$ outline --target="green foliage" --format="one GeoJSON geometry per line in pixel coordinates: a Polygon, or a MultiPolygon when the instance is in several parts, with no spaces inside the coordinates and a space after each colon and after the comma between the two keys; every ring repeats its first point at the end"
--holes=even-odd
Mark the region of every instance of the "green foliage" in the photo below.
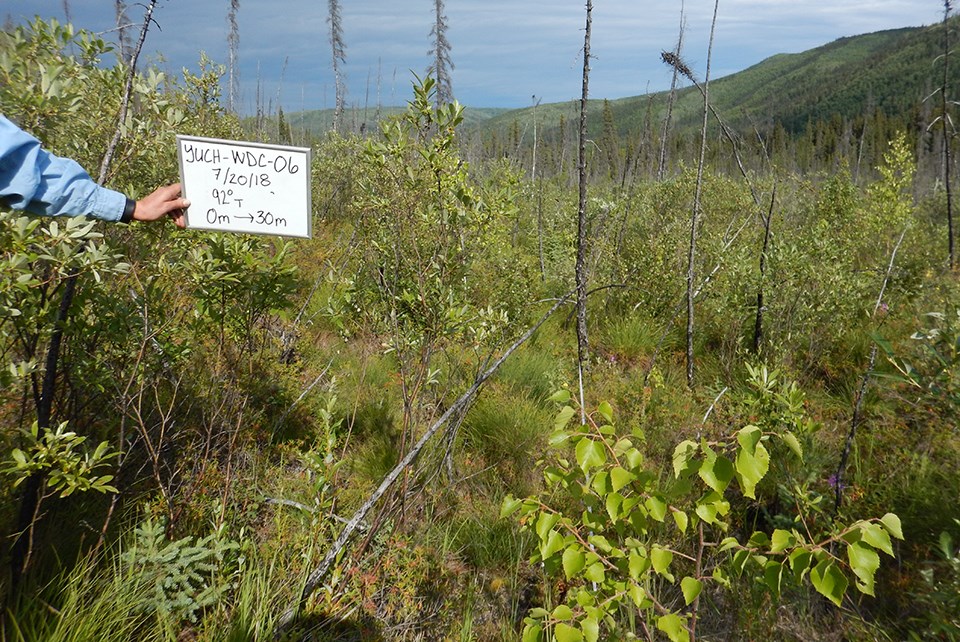
{"type": "Polygon", "coordinates": [[[33,474],[42,473],[46,487],[65,498],[77,491],[83,492],[94,490],[103,493],[117,493],[117,489],[109,484],[114,476],[94,474],[98,469],[108,465],[109,460],[119,456],[106,441],[101,442],[93,452],[81,452],[81,446],[86,439],[67,429],[67,422],[63,422],[54,430],[45,427],[41,434],[35,421],[26,437],[28,443],[23,451],[17,447],[10,452],[10,459],[2,471],[14,478],[13,486],[17,487],[33,474]]]}
{"type": "Polygon", "coordinates": [[[95,229],[94,223],[81,218],[41,220],[0,211],[0,312],[0,337],[9,365],[0,376],[0,382],[6,383],[41,376],[43,371],[40,365],[41,350],[50,334],[59,309],[61,292],[67,277],[72,272],[93,277],[92,292],[104,292],[103,279],[108,275],[125,273],[130,268],[95,229]]]}
{"type": "Polygon", "coordinates": [[[231,555],[239,548],[239,544],[224,538],[222,533],[213,533],[201,538],[188,536],[172,541],[167,539],[165,526],[160,520],[148,519],[135,529],[135,539],[129,549],[125,550],[122,557],[125,564],[138,570],[143,582],[153,587],[152,600],[143,607],[174,624],[183,618],[195,623],[202,611],[217,604],[232,585],[227,571],[231,555]]]}
{"type": "Polygon", "coordinates": [[[290,305],[290,296],[297,286],[296,267],[290,264],[289,255],[293,246],[288,242],[271,243],[252,236],[222,234],[201,245],[188,240],[181,244],[183,253],[164,262],[165,271],[172,278],[176,271],[192,286],[192,300],[196,306],[192,316],[192,328],[197,332],[213,331],[220,335],[226,331],[238,345],[251,344],[258,327],[269,313],[280,311],[290,305]],[[189,269],[183,276],[183,265],[189,269]]]}
{"type": "Polygon", "coordinates": [[[93,81],[104,72],[97,68],[102,56],[110,51],[110,47],[100,38],[89,32],[76,32],[71,25],[62,25],[54,20],[47,22],[37,18],[28,25],[0,32],[0,88],[8,88],[0,91],[0,112],[17,121],[28,130],[46,133],[62,130],[81,111],[84,100],[84,86],[93,81]],[[61,56],[66,50],[71,50],[71,55],[61,56]]]}
{"type": "Polygon", "coordinates": [[[358,226],[362,234],[364,253],[360,307],[374,326],[392,336],[390,349],[398,352],[402,360],[423,349],[430,351],[437,342],[459,339],[484,346],[486,337],[505,321],[496,312],[470,297],[474,276],[470,269],[483,231],[495,213],[487,211],[458,156],[455,145],[455,130],[462,120],[463,108],[455,102],[435,109],[432,104],[433,80],[428,77],[422,85],[414,88],[414,97],[404,117],[384,123],[381,128],[382,141],[369,141],[363,156],[368,169],[361,178],[359,204],[361,216],[358,226]],[[485,329],[481,318],[493,325],[485,329]]]}
{"type": "MultiPolygon", "coordinates": [[[[923,580],[922,588],[916,596],[921,612],[915,624],[916,630],[910,632],[910,640],[960,640],[960,549],[950,532],[944,531],[940,535],[936,552],[938,558],[928,564],[921,572],[923,580]]],[[[960,521],[955,521],[956,525],[960,527],[960,521]]]]}
{"type": "MultiPolygon", "coordinates": [[[[696,599],[708,584],[728,587],[734,577],[753,576],[776,599],[787,585],[800,584],[807,576],[816,590],[839,606],[850,584],[850,574],[858,591],[872,595],[880,552],[893,556],[891,537],[902,538],[899,520],[891,513],[878,520],[858,521],[848,526],[835,523],[824,533],[811,532],[800,513],[792,529],[775,529],[771,535],[758,530],[745,542],[729,534],[731,513],[730,491],[735,481],[742,495],[751,499],[770,468],[770,443],[782,442],[798,457],[797,438],[787,427],[803,423],[800,418],[764,429],[750,424],[719,439],[685,440],[676,445],[673,455],[674,484],[664,484],[646,462],[635,435],[621,435],[614,426],[612,408],[604,403],[580,425],[569,426],[576,412],[570,405],[560,410],[550,442],[558,451],[543,468],[547,489],[542,495],[521,500],[507,496],[501,515],[517,513],[524,528],[536,534],[538,545],[531,561],[542,562],[548,574],[562,576],[570,585],[566,600],[552,611],[533,609],[525,621],[525,639],[598,640],[601,627],[614,635],[621,625],[616,616],[624,608],[638,609],[672,640],[687,640],[690,617],[696,614],[696,599]],[[670,586],[678,588],[689,610],[672,605],[670,586]],[[692,554],[677,544],[692,532],[698,535],[692,554]],[[705,539],[712,534],[722,539],[712,543],[705,539]]],[[[800,411],[787,386],[782,405],[795,412],[800,411]]],[[[769,396],[773,377],[754,372],[766,387],[760,396],[769,396]]],[[[554,396],[561,404],[570,401],[568,392],[554,396]]]]}
{"type": "Polygon", "coordinates": [[[899,356],[891,343],[880,337],[876,337],[878,344],[883,350],[889,362],[899,373],[891,378],[909,386],[918,396],[925,409],[948,422],[957,417],[957,411],[960,406],[960,309],[950,312],[931,312],[923,315],[927,325],[910,336],[912,341],[906,356],[899,356]]]}

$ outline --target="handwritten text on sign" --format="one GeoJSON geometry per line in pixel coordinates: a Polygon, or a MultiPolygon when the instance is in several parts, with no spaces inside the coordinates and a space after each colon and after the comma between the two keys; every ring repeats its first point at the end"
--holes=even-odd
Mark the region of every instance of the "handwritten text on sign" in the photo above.
{"type": "Polygon", "coordinates": [[[310,238],[312,234],[311,199],[310,185],[311,149],[177,135],[183,196],[192,202],[187,214],[187,228],[310,238]]]}

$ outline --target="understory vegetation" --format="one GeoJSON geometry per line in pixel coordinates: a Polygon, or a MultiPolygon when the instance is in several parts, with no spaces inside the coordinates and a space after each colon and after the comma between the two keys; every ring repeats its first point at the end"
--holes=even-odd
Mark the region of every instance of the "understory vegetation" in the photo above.
{"type": "MultiPolygon", "coordinates": [[[[297,241],[174,229],[173,225],[114,225],[0,212],[0,470],[4,641],[327,640],[958,640],[960,630],[960,283],[948,260],[947,196],[937,176],[917,175],[923,130],[895,132],[872,159],[831,157],[815,170],[800,175],[773,156],[752,158],[744,172],[728,171],[734,151],[718,132],[700,188],[693,160],[676,157],[660,181],[642,171],[592,170],[588,205],[589,357],[579,382],[573,299],[578,197],[569,171],[532,173],[529,160],[479,153],[480,145],[461,136],[462,107],[436,104],[432,78],[413,85],[408,109],[366,137],[340,133],[313,140],[314,239],[297,241]],[[695,269],[694,384],[688,386],[684,316],[691,209],[696,191],[702,204],[695,269]],[[62,295],[74,278],[77,291],[65,314],[62,295]],[[338,550],[334,544],[349,523],[354,535],[338,550]]],[[[0,32],[0,109],[55,152],[97,169],[113,135],[127,70],[98,36],[39,20],[0,32]]],[[[253,134],[220,104],[221,67],[205,60],[178,79],[149,69],[134,76],[131,105],[106,183],[135,197],[176,179],[175,134],[244,140],[253,134]]],[[[560,142],[539,152],[557,168],[575,163],[560,142]]],[[[591,167],[623,166],[596,147],[591,167]]]]}

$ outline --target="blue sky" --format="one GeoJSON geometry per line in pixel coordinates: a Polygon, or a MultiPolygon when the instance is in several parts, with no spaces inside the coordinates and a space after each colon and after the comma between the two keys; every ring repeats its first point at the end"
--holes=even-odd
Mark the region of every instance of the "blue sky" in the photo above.
{"type": "MultiPolygon", "coordinates": [[[[534,95],[547,104],[579,97],[585,10],[585,0],[445,0],[452,49],[454,94],[464,105],[480,107],[529,107],[534,95]]],[[[928,25],[941,20],[943,3],[937,0],[720,0],[711,76],[718,77],[742,70],[776,53],[799,52],[843,37],[898,27],[928,25]]],[[[326,3],[322,0],[239,0],[241,111],[253,111],[258,75],[264,96],[275,106],[278,97],[285,111],[333,107],[334,97],[326,3]]],[[[346,48],[347,103],[358,106],[382,104],[403,104],[409,97],[413,71],[421,75],[427,66],[434,2],[430,0],[341,0],[346,48]]],[[[670,72],[659,60],[660,51],[675,46],[681,14],[680,0],[594,0],[590,97],[617,98],[668,88],[670,72]]],[[[200,50],[224,65],[227,59],[227,0],[160,0],[144,50],[146,58],[173,72],[197,66],[200,50]]],[[[3,0],[0,17],[20,24],[34,15],[63,19],[68,6],[75,25],[99,32],[109,31],[115,24],[113,0],[3,0]]],[[[685,0],[685,59],[698,75],[703,77],[713,4],[712,0],[685,0]]],[[[142,7],[128,1],[132,21],[143,15],[142,7]]]]}

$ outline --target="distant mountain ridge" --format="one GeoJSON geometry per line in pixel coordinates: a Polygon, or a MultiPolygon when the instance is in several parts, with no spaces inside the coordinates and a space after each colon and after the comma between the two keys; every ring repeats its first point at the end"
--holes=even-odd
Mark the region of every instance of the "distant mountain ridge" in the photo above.
{"type": "MultiPolygon", "coordinates": [[[[839,39],[801,53],[775,55],[738,73],[710,81],[711,102],[730,127],[743,130],[780,124],[789,134],[798,135],[811,123],[837,118],[852,119],[875,110],[882,110],[890,118],[907,121],[922,119],[924,112],[936,111],[939,100],[925,100],[938,88],[942,78],[942,66],[937,61],[943,50],[943,25],[894,29],[839,39]]],[[[579,100],[515,109],[466,107],[467,130],[482,135],[508,135],[511,130],[531,131],[535,117],[545,137],[558,128],[562,117],[571,126],[578,116],[579,100]]],[[[627,136],[651,124],[658,128],[668,91],[607,101],[619,136],[627,136]]],[[[703,95],[686,80],[678,91],[673,114],[674,126],[678,131],[698,124],[703,95]]],[[[332,127],[332,109],[285,114],[290,126],[318,134],[332,127]]],[[[401,108],[371,108],[350,110],[343,121],[356,132],[363,121],[368,129],[376,118],[398,113],[401,108]]],[[[948,97],[960,99],[960,48],[951,57],[948,97]]],[[[604,99],[590,99],[588,113],[591,135],[599,135],[604,99]]],[[[959,17],[951,19],[956,44],[960,45],[959,17]]]]}
{"type": "MultiPolygon", "coordinates": [[[[940,86],[943,68],[937,61],[943,50],[943,25],[936,25],[902,28],[843,38],[801,53],[774,55],[744,70],[710,82],[710,102],[730,127],[740,130],[750,130],[754,127],[769,128],[778,123],[791,135],[801,134],[809,124],[836,118],[851,119],[879,109],[889,117],[907,122],[920,118],[923,111],[936,111],[937,100],[924,101],[940,86]]],[[[618,134],[625,136],[640,130],[651,120],[658,127],[667,101],[668,91],[608,101],[618,134]]],[[[673,112],[674,127],[680,131],[698,125],[702,108],[702,93],[685,79],[678,92],[673,112]]],[[[518,120],[521,127],[532,126],[533,109],[525,108],[494,116],[481,122],[479,126],[482,131],[506,133],[518,120]]],[[[545,133],[558,122],[561,114],[570,122],[577,117],[578,101],[539,106],[537,119],[545,133]]],[[[960,51],[951,54],[950,60],[948,97],[960,99],[960,51]]],[[[588,117],[591,135],[600,135],[603,99],[590,100],[588,117]]],[[[951,19],[952,38],[960,45],[957,28],[959,17],[951,19]]]]}

